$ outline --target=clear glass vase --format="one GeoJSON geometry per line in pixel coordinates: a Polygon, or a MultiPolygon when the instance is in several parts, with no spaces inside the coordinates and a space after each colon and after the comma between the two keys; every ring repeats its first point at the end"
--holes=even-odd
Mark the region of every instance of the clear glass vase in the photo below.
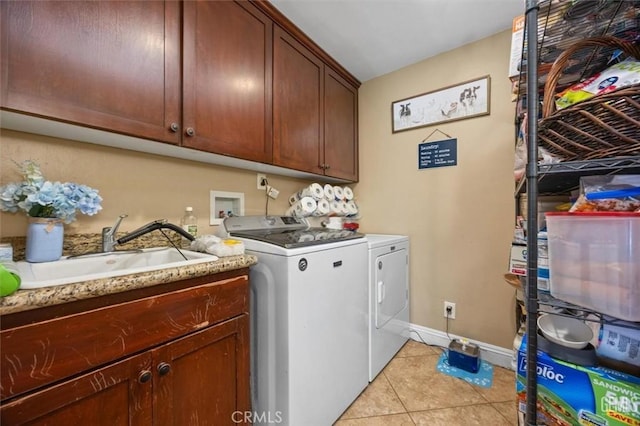
{"type": "Polygon", "coordinates": [[[43,262],[54,261],[60,259],[62,255],[64,234],[64,226],[61,220],[53,218],[29,218],[29,223],[27,232],[25,256],[27,262],[43,262]]]}

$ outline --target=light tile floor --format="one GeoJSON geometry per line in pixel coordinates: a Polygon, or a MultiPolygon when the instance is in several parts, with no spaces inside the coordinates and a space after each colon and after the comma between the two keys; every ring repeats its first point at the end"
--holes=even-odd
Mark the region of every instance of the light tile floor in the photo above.
{"type": "Polygon", "coordinates": [[[436,426],[443,425],[484,426],[517,425],[516,408],[515,378],[513,371],[495,366],[492,387],[487,389],[471,385],[462,380],[437,372],[436,366],[441,350],[410,340],[405,345],[376,378],[351,405],[333,426],[376,426],[380,425],[403,426],[423,425],[436,426]]]}

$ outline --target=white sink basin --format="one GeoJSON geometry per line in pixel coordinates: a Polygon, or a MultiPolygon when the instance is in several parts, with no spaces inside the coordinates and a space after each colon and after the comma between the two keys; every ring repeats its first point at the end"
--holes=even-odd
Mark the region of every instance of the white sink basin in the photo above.
{"type": "Polygon", "coordinates": [[[187,260],[173,247],[145,249],[139,252],[129,252],[102,254],[75,257],[69,258],[65,257],[57,261],[38,263],[16,262],[21,279],[21,289],[31,289],[79,282],[125,275],[140,273],[169,268],[187,266],[214,261],[219,258],[213,255],[186,250],[181,250],[187,260]]]}

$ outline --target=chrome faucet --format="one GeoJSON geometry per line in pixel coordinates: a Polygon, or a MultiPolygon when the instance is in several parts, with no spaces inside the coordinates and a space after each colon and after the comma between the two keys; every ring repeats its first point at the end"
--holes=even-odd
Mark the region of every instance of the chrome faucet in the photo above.
{"type": "Polygon", "coordinates": [[[115,245],[123,244],[139,237],[155,230],[162,229],[169,229],[178,233],[190,241],[194,241],[194,237],[178,226],[167,222],[167,219],[159,219],[148,223],[130,232],[118,239],[114,237],[123,219],[127,217],[127,214],[123,214],[118,217],[113,227],[103,227],[102,234],[102,252],[104,253],[115,252],[115,245]]]}
{"type": "Polygon", "coordinates": [[[112,227],[106,227],[102,229],[102,252],[110,252],[114,251],[114,248],[117,243],[115,235],[123,219],[127,217],[127,214],[121,214],[117,219],[115,223],[112,227]]]}

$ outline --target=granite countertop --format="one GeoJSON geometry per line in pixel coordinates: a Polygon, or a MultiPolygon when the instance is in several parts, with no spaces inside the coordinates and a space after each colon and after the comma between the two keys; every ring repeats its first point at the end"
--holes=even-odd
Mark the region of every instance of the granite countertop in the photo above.
{"type": "Polygon", "coordinates": [[[257,263],[257,257],[253,255],[238,255],[236,256],[222,257],[215,261],[180,267],[169,268],[141,273],[94,280],[37,289],[21,290],[0,299],[0,315],[3,315],[90,298],[167,283],[233,270],[248,267],[257,263]]]}

